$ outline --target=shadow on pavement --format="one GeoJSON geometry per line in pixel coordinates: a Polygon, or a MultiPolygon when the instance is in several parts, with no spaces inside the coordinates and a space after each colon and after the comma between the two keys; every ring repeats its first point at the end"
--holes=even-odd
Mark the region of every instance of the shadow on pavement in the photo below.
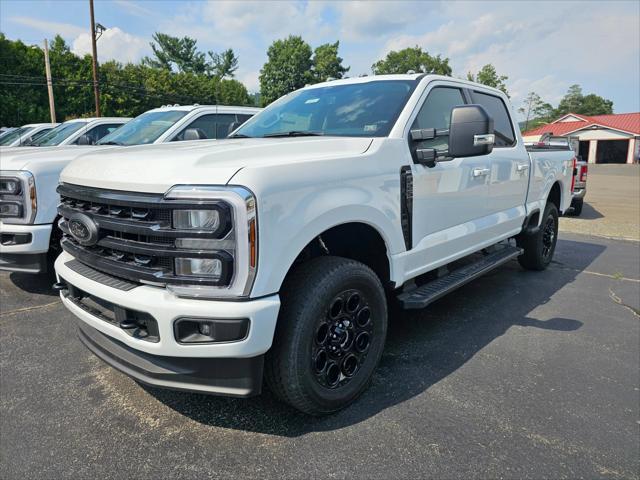
{"type": "Polygon", "coordinates": [[[52,296],[58,296],[58,293],[53,290],[52,286],[56,281],[55,272],[52,265],[45,274],[37,274],[39,275],[16,272],[12,272],[9,277],[11,281],[15,286],[28,293],[52,296]]]}
{"type": "Polygon", "coordinates": [[[406,401],[427,391],[430,387],[454,372],[485,347],[513,327],[523,327],[561,333],[571,332],[580,328],[583,322],[568,318],[537,319],[527,316],[537,307],[547,302],[601,254],[606,247],[589,243],[560,240],[557,249],[569,255],[560,255],[563,259],[544,272],[523,271],[515,261],[439,300],[423,311],[402,312],[391,317],[385,352],[370,388],[350,407],[331,416],[319,418],[306,416],[278,402],[266,388],[263,395],[245,400],[181,393],[144,386],[149,393],[174,410],[202,424],[289,437],[294,437],[317,431],[328,431],[342,428],[365,420],[388,408],[406,401]]]}
{"type": "Polygon", "coordinates": [[[602,214],[591,205],[585,201],[583,205],[583,208],[580,216],[575,217],[571,216],[568,218],[587,220],[593,220],[597,219],[604,218],[604,215],[602,214]]]}

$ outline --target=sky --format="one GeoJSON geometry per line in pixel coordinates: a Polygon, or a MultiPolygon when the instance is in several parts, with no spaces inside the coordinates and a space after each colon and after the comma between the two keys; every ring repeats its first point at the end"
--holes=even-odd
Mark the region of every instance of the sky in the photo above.
{"type": "MultiPolygon", "coordinates": [[[[491,62],[499,73],[508,76],[507,86],[516,109],[521,105],[528,92],[534,91],[555,107],[571,84],[581,84],[584,93],[595,93],[613,101],[615,113],[640,112],[640,2],[636,1],[448,1],[209,1],[95,0],[96,21],[108,28],[98,42],[98,61],[113,59],[123,62],[135,62],[151,52],[149,43],[154,32],[194,37],[202,51],[221,51],[232,47],[240,59],[236,77],[252,92],[259,90],[259,72],[267,58],[266,51],[271,43],[290,34],[300,35],[313,47],[338,40],[343,64],[350,67],[349,76],[371,74],[371,65],[390,51],[418,45],[431,54],[440,54],[449,58],[455,76],[464,77],[491,62]]],[[[75,53],[90,53],[88,0],[0,0],[0,29],[8,38],[41,45],[44,38],[51,38],[57,33],[65,38],[75,53]]]]}

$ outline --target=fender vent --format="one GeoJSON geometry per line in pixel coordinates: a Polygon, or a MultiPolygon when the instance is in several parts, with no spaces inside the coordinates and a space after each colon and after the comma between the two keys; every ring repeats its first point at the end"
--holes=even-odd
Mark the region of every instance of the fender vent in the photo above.
{"type": "Polygon", "coordinates": [[[413,178],[410,166],[402,166],[400,173],[401,221],[401,226],[407,251],[412,249],[412,221],[413,199],[413,178]]]}

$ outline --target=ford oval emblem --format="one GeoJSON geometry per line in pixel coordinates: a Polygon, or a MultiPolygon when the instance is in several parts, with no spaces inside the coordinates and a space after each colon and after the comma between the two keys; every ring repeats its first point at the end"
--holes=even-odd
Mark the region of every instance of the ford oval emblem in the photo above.
{"type": "Polygon", "coordinates": [[[68,219],[68,229],[73,238],[79,243],[84,246],[88,246],[96,244],[98,240],[98,227],[92,219],[86,215],[81,213],[75,213],[68,219]]]}

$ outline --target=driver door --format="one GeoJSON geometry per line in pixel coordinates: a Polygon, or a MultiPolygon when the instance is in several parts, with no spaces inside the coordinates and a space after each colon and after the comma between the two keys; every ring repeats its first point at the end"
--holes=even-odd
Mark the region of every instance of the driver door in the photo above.
{"type": "MultiPolygon", "coordinates": [[[[424,272],[429,270],[475,250],[483,235],[483,219],[487,214],[488,202],[490,163],[489,156],[458,158],[448,161],[438,162],[433,168],[411,161],[411,166],[413,177],[413,212],[412,225],[413,248],[411,252],[412,259],[409,264],[424,272]]],[[[454,107],[466,104],[463,92],[460,88],[436,85],[429,90],[421,107],[411,125],[411,129],[424,129],[428,128],[449,129],[451,112],[454,107]]],[[[440,136],[433,139],[409,144],[415,148],[435,148],[439,150],[448,150],[448,136],[440,136]]]]}

